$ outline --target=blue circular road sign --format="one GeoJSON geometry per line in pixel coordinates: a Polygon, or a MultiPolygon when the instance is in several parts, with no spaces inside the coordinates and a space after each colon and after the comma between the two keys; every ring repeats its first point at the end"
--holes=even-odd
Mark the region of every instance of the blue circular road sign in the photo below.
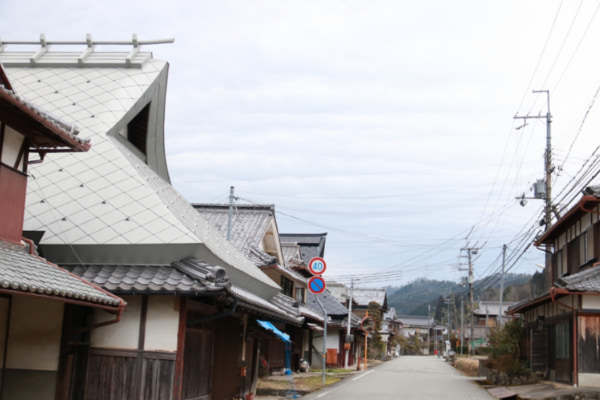
{"type": "Polygon", "coordinates": [[[326,287],[326,285],[325,281],[322,277],[318,276],[313,276],[315,277],[310,278],[308,282],[308,288],[311,293],[315,294],[319,294],[323,293],[326,287]]]}

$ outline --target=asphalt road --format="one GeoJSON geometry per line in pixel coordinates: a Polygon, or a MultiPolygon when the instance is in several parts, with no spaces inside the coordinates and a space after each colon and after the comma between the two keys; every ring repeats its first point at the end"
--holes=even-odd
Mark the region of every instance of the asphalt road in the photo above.
{"type": "Polygon", "coordinates": [[[466,399],[485,400],[495,399],[486,390],[482,388],[475,382],[460,373],[441,359],[431,356],[402,356],[398,358],[348,378],[339,383],[327,387],[303,397],[301,399],[320,400],[356,400],[415,399],[422,400],[433,399],[462,400],[466,399]]]}

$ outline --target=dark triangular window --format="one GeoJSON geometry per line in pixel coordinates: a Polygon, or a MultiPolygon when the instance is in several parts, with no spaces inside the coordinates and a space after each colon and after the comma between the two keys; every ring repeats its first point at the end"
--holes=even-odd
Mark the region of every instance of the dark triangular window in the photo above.
{"type": "Polygon", "coordinates": [[[149,114],[150,110],[150,103],[141,110],[127,126],[126,131],[122,133],[128,140],[131,143],[145,155],[147,154],[146,145],[147,141],[148,129],[149,114]]]}

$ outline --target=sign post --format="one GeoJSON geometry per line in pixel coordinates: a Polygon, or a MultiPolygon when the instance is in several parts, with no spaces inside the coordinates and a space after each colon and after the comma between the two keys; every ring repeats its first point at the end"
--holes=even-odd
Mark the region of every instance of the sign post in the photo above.
{"type": "Polygon", "coordinates": [[[317,303],[322,309],[324,317],[324,326],[322,368],[322,386],[325,386],[325,373],[327,358],[327,319],[328,321],[327,311],[317,296],[323,293],[326,288],[325,280],[320,276],[326,271],[326,263],[321,257],[315,257],[309,261],[308,267],[310,272],[315,276],[311,277],[308,282],[308,290],[315,295],[317,303]]]}

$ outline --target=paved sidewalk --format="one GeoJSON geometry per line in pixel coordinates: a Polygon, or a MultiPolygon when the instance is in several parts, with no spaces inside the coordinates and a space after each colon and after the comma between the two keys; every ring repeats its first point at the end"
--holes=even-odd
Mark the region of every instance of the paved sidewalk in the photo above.
{"type": "Polygon", "coordinates": [[[540,382],[542,383],[531,385],[513,386],[507,388],[517,394],[519,399],[544,400],[600,399],[600,389],[596,388],[582,388],[550,382],[540,382]]]}

